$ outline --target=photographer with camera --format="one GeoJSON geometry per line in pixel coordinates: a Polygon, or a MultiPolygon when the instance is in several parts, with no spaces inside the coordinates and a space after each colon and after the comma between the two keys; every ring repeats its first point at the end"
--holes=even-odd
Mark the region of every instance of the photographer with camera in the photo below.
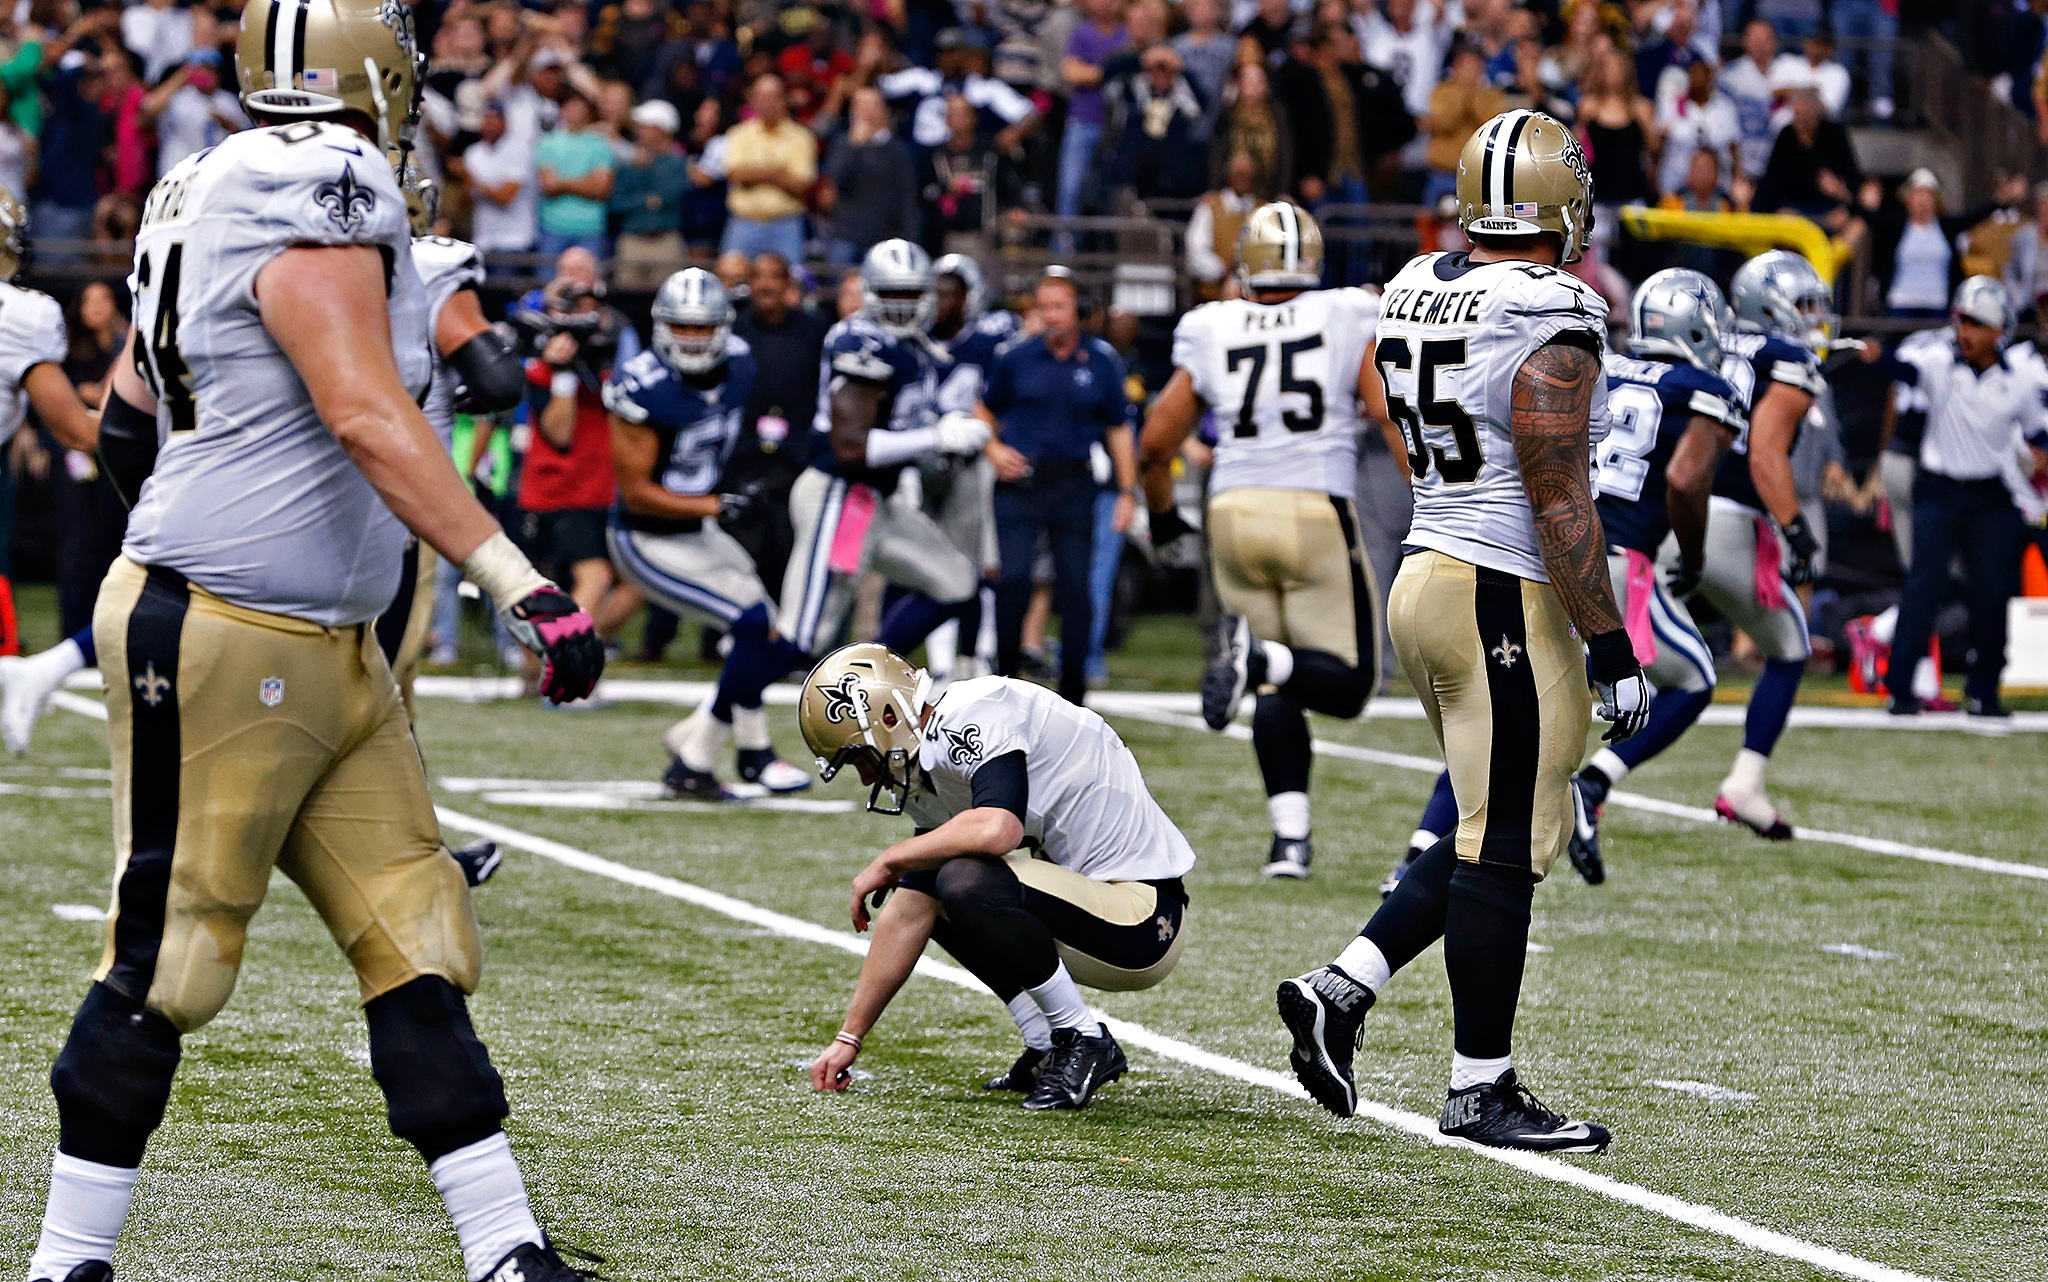
{"type": "Polygon", "coordinates": [[[603,302],[604,286],[589,251],[570,248],[559,257],[556,276],[535,296],[524,298],[509,318],[522,354],[527,357],[529,434],[520,478],[517,540],[534,564],[560,582],[592,617],[601,635],[610,638],[640,603],[638,592],[615,578],[603,534],[614,493],[609,427],[600,392],[608,374],[640,349],[638,337],[624,316],[603,302]]]}

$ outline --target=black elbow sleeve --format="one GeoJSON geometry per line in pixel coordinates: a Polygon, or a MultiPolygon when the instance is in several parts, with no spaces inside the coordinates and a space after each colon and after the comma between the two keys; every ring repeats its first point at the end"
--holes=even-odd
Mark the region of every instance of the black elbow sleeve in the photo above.
{"type": "Polygon", "coordinates": [[[448,363],[462,382],[462,391],[457,398],[458,408],[469,413],[496,413],[510,410],[520,404],[526,393],[527,382],[524,364],[505,335],[494,327],[478,333],[449,356],[448,363]]]}
{"type": "Polygon", "coordinates": [[[104,405],[99,427],[98,450],[101,467],[125,504],[132,509],[138,500],[141,487],[153,470],[159,448],[158,426],[155,415],[132,406],[118,394],[110,390],[104,405]]]}

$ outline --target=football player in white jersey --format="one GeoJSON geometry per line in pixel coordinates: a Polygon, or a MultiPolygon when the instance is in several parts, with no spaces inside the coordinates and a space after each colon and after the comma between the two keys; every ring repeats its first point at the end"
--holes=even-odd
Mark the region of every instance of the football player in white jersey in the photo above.
{"type": "Polygon", "coordinates": [[[1206,410],[1217,415],[1218,432],[1206,517],[1216,591],[1222,608],[1217,655],[1202,681],[1203,718],[1217,732],[1230,725],[1246,692],[1256,695],[1251,737],[1266,789],[1273,834],[1263,875],[1300,879],[1309,875],[1311,852],[1308,788],[1312,755],[1305,709],[1348,720],[1360,715],[1378,677],[1378,590],[1360,542],[1354,502],[1358,434],[1366,417],[1385,413],[1370,357],[1380,298],[1364,288],[1321,289],[1323,234],[1307,211],[1282,200],[1251,213],[1236,243],[1245,298],[1208,303],[1185,314],[1175,329],[1172,377],[1152,406],[1142,435],[1141,464],[1154,542],[1168,542],[1184,531],[1173,499],[1172,462],[1206,410]]]}
{"type": "MultiPolygon", "coordinates": [[[[32,406],[45,427],[64,449],[92,452],[98,447],[98,418],[83,405],[61,367],[67,355],[67,335],[61,307],[48,295],[12,283],[30,253],[27,209],[10,194],[0,191],[0,451],[6,450],[32,406]]],[[[71,673],[97,664],[90,626],[50,649],[29,657],[0,656],[0,739],[16,757],[26,752],[34,725],[51,696],[71,673]]],[[[0,573],[0,649],[16,639],[6,631],[14,615],[9,579],[0,573]]]]}
{"type": "Polygon", "coordinates": [[[1835,327],[1832,291],[1804,256],[1777,249],[1748,260],[1732,277],[1729,292],[1735,330],[1724,343],[1721,373],[1736,391],[1748,424],[1717,470],[1709,513],[1705,569],[1698,590],[1755,643],[1767,660],[1749,699],[1743,744],[1716,795],[1715,812],[1769,840],[1788,840],[1794,832],[1767,795],[1764,778],[1768,759],[1784,729],[1811,651],[1805,612],[1796,589],[1813,580],[1820,545],[1800,509],[1790,458],[1802,425],[1825,386],[1819,361],[1828,354],[1835,327]]]}
{"type": "Polygon", "coordinates": [[[156,422],[165,434],[96,607],[95,632],[107,680],[117,874],[103,957],[51,1076],[61,1130],[31,1280],[105,1282],[146,1143],[161,1120],[186,1033],[205,1025],[227,1001],[274,869],[294,879],[344,948],[360,982],[371,1063],[395,1132],[418,1148],[452,1216],[469,1278],[550,1282],[579,1277],[545,1243],[503,1128],[507,1096],[465,1008],[481,972],[481,942],[464,875],[445,854],[405,708],[372,626],[397,589],[407,529],[465,568],[543,663],[543,684],[557,700],[587,696],[604,658],[588,616],[537,573],[467,490],[419,407],[432,375],[432,316],[411,253],[404,199],[384,152],[401,146],[417,113],[416,53],[407,6],[358,0],[255,0],[244,12],[236,57],[245,108],[261,123],[179,163],[151,191],[137,240],[130,347],[115,364],[108,416],[156,422]]]}
{"type": "Polygon", "coordinates": [[[1516,109],[1485,123],[1463,149],[1458,175],[1459,222],[1474,248],[1417,257],[1386,286],[1376,354],[1391,417],[1402,429],[1417,502],[1389,607],[1391,638],[1444,751],[1460,816],[1456,831],[1424,853],[1336,962],[1280,984],[1277,1004],[1294,1040],[1291,1067],[1313,1098],[1343,1117],[1357,1108],[1351,1062],[1364,1017],[1387,979],[1441,937],[1454,1010],[1454,1055],[1441,1132],[1487,1145],[1549,1151],[1599,1151],[1609,1142],[1607,1129],[1546,1109],[1518,1079],[1509,1057],[1534,889],[1573,833],[1574,773],[1589,720],[1588,670],[1613,742],[1643,728],[1651,698],[1613,594],[1591,479],[1591,447],[1605,430],[1604,300],[1559,266],[1579,258],[1590,232],[1592,183],[1580,145],[1567,128],[1546,114],[1516,109]]]}
{"type": "Polygon", "coordinates": [[[851,912],[855,930],[875,932],[842,1028],[811,1066],[818,1090],[843,1089],[865,1037],[910,974],[929,939],[934,940],[1007,1003],[1027,1047],[1009,1071],[985,1083],[985,1089],[1020,1091],[1027,1110],[1077,1109],[1127,1068],[1122,1050],[1085,1005],[1076,984],[1113,992],[1151,988],[1173,971],[1186,940],[1186,876],[1196,860],[1189,843],[1151,796],[1132,754],[1102,717],[1039,685],[997,675],[953,682],[935,697],[929,676],[878,644],[866,643],[835,650],[807,676],[798,721],[827,781],[850,763],[870,789],[869,810],[910,816],[916,834],[884,850],[853,882],[851,912]]]}

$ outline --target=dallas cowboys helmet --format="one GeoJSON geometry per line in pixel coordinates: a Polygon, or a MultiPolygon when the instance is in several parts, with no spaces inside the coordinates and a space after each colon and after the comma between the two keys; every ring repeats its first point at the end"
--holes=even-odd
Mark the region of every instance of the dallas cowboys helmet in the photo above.
{"type": "Polygon", "coordinates": [[[986,308],[986,283],[981,267],[972,256],[952,252],[937,259],[932,266],[933,278],[952,274],[960,280],[965,290],[966,296],[963,320],[971,324],[986,308]]]}
{"type": "Polygon", "coordinates": [[[1999,278],[1977,274],[1966,279],[1955,289],[1950,308],[1951,319],[1969,319],[2001,331],[2001,342],[2010,341],[2017,321],[2007,288],[1999,278]]]}
{"type": "Polygon", "coordinates": [[[652,343],[659,357],[672,368],[684,374],[699,374],[711,369],[724,359],[735,313],[725,289],[715,275],[702,268],[686,268],[671,275],[660,287],[652,304],[653,336],[652,343]],[[709,335],[684,335],[676,333],[672,326],[710,327],[709,335]]]}
{"type": "Polygon", "coordinates": [[[869,251],[860,269],[863,310],[886,332],[897,337],[907,337],[927,327],[935,307],[933,265],[927,252],[920,246],[899,238],[880,242],[869,251]]]}
{"type": "Polygon", "coordinates": [[[1833,291],[1806,257],[1786,250],[1770,250],[1747,261],[1733,274],[1729,294],[1738,328],[1778,334],[1803,344],[1817,356],[1826,357],[1832,345],[1839,321],[1834,311],[1833,291]]]}
{"type": "Polygon", "coordinates": [[[1632,299],[1630,351],[1639,356],[1659,355],[1677,358],[1709,372],[1717,372],[1721,361],[1723,325],[1727,305],[1720,290],[1711,279],[1697,271],[1675,268],[1656,272],[1638,287],[1632,299]]]}

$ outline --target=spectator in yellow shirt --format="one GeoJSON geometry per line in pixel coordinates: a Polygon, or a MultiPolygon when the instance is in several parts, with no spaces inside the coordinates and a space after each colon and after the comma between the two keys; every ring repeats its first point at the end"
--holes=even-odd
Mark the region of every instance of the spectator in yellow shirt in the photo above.
{"type": "Polygon", "coordinates": [[[1507,109],[1505,94],[1485,80],[1486,56],[1474,45],[1461,45],[1453,54],[1449,76],[1432,91],[1426,129],[1428,136],[1427,155],[1430,171],[1423,190],[1421,204],[1432,207],[1442,195],[1456,192],[1458,159],[1464,147],[1478,127],[1507,109]]]}
{"type": "Polygon", "coordinates": [[[817,174],[816,136],[789,117],[784,86],[779,76],[763,75],[749,88],[748,101],[754,115],[728,131],[725,159],[729,215],[720,250],[755,255],[769,251],[794,264],[805,260],[804,210],[817,174]]]}

